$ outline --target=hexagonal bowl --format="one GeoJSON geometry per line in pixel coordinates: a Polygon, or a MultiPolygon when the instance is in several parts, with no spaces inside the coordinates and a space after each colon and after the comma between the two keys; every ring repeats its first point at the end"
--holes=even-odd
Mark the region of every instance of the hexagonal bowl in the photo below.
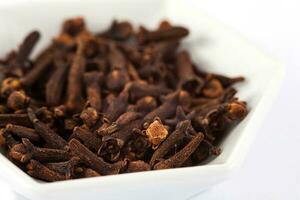
{"type": "Polygon", "coordinates": [[[250,43],[238,34],[214,19],[180,0],[176,1],[166,0],[115,0],[105,1],[89,0],[85,1],[75,0],[48,0],[40,1],[29,0],[16,4],[0,5],[0,42],[1,46],[0,55],[2,56],[11,49],[16,47],[26,33],[33,29],[39,29],[42,34],[42,39],[35,52],[47,44],[50,38],[57,34],[62,21],[66,18],[80,15],[86,18],[89,28],[94,31],[106,29],[112,19],[126,19],[138,24],[144,24],[151,27],[156,26],[161,19],[168,19],[177,24],[181,24],[188,27],[191,32],[190,36],[183,42],[183,46],[190,51],[195,62],[207,70],[232,76],[239,75],[244,75],[247,81],[237,86],[239,90],[238,96],[249,103],[250,111],[249,115],[228,134],[220,146],[223,150],[221,155],[204,165],[193,167],[118,175],[50,183],[41,182],[31,178],[9,161],[4,155],[0,154],[0,169],[2,178],[8,183],[15,192],[30,199],[69,199],[77,200],[85,198],[93,200],[98,199],[187,199],[216,184],[230,177],[240,166],[249,148],[257,130],[277,93],[284,74],[283,65],[277,60],[250,43]]]}

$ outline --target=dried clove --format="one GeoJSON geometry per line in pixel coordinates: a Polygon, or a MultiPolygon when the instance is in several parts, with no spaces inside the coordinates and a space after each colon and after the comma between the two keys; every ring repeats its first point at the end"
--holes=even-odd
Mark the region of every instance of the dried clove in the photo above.
{"type": "Polygon", "coordinates": [[[84,41],[80,40],[79,39],[77,50],[75,55],[71,66],[70,69],[68,77],[67,94],[66,107],[71,111],[76,111],[80,110],[83,106],[82,91],[81,93],[82,83],[82,78],[83,80],[82,74],[84,73],[85,69],[85,65],[86,61],[84,55],[83,56],[84,45],[84,41]]]}
{"type": "Polygon", "coordinates": [[[125,147],[124,147],[126,154],[125,158],[126,158],[132,161],[142,159],[144,158],[151,145],[147,138],[144,135],[138,134],[143,132],[141,131],[136,129],[132,131],[138,133],[131,138],[130,138],[125,147]]]}
{"type": "Polygon", "coordinates": [[[147,171],[151,170],[151,166],[147,163],[141,160],[137,160],[139,161],[133,161],[129,162],[127,169],[127,172],[136,172],[147,171]]]}
{"type": "Polygon", "coordinates": [[[185,134],[187,130],[190,125],[190,121],[186,120],[185,121],[179,122],[176,127],[175,131],[169,135],[166,139],[155,151],[152,156],[150,161],[150,165],[153,166],[156,162],[157,161],[163,158],[170,150],[172,148],[181,140],[185,137],[185,134]]]}
{"type": "Polygon", "coordinates": [[[85,31],[86,27],[84,19],[81,17],[78,17],[70,19],[67,20],[63,23],[62,32],[67,34],[73,37],[84,31],[85,31]]]}
{"type": "Polygon", "coordinates": [[[103,141],[102,145],[98,151],[98,155],[104,157],[108,160],[112,162],[118,160],[120,156],[121,150],[121,149],[130,138],[132,133],[135,129],[139,129],[141,128],[143,123],[143,119],[140,119],[142,118],[131,121],[127,124],[121,129],[113,133],[112,135],[103,137],[103,141]]]}
{"type": "Polygon", "coordinates": [[[126,111],[128,104],[128,92],[127,90],[123,90],[119,95],[119,96],[110,102],[104,115],[104,121],[111,123],[115,121],[122,113],[126,111]]]}
{"type": "Polygon", "coordinates": [[[62,59],[60,55],[54,62],[56,68],[55,70],[48,81],[46,85],[46,102],[50,105],[55,106],[60,104],[61,99],[63,91],[63,86],[66,80],[66,75],[68,71],[69,67],[69,66],[65,61],[64,63],[63,57],[62,59]]]}
{"type": "Polygon", "coordinates": [[[54,163],[46,163],[45,166],[49,169],[62,175],[64,175],[66,179],[70,179],[74,174],[75,172],[75,168],[80,162],[80,158],[76,157],[73,157],[69,160],[64,162],[54,163]]]}
{"type": "Polygon", "coordinates": [[[122,161],[112,164],[106,163],[102,158],[98,157],[77,140],[76,139],[72,139],[69,143],[71,151],[81,159],[81,161],[85,163],[85,164],[99,173],[104,175],[113,174],[117,174],[126,164],[126,162],[122,161]]]}
{"type": "Polygon", "coordinates": [[[5,78],[2,82],[1,87],[1,97],[5,97],[4,98],[9,96],[13,91],[17,91],[17,90],[21,89],[21,84],[19,79],[11,77],[7,77],[9,78],[5,78]]]}
{"type": "Polygon", "coordinates": [[[3,130],[1,130],[0,133],[0,147],[3,147],[1,148],[5,147],[6,143],[6,142],[5,138],[3,134],[3,130]]]}
{"type": "Polygon", "coordinates": [[[41,140],[40,136],[36,133],[34,129],[25,127],[23,126],[15,125],[11,124],[7,124],[5,130],[7,132],[11,133],[11,134],[19,137],[20,138],[26,138],[34,142],[40,142],[41,140]]]}
{"type": "Polygon", "coordinates": [[[211,74],[212,77],[220,81],[223,87],[228,87],[236,83],[241,82],[245,80],[245,78],[241,76],[231,78],[223,75],[217,74],[211,74]]]}
{"type": "Polygon", "coordinates": [[[27,114],[0,114],[0,126],[4,126],[8,124],[23,125],[21,126],[31,127],[32,125],[30,120],[27,114]]]}
{"type": "Polygon", "coordinates": [[[39,61],[35,63],[33,67],[25,76],[20,79],[20,83],[26,87],[28,87],[32,86],[47,69],[50,66],[53,59],[53,54],[51,51],[46,54],[45,54],[38,60],[36,61],[39,61]]]}
{"type": "Polygon", "coordinates": [[[88,168],[84,168],[86,169],[83,169],[82,176],[82,178],[88,178],[101,176],[102,175],[92,169],[88,168]]]}
{"type": "Polygon", "coordinates": [[[25,62],[29,60],[29,57],[34,47],[38,41],[40,37],[40,33],[37,31],[32,31],[32,32],[28,34],[28,35],[24,40],[20,46],[17,54],[15,59],[15,63],[14,64],[18,66],[23,67],[25,66],[25,62]]]}
{"type": "Polygon", "coordinates": [[[236,82],[244,81],[243,77],[230,77],[220,74],[206,72],[203,65],[200,69],[193,61],[187,49],[180,47],[180,41],[189,34],[189,30],[181,26],[175,26],[167,21],[162,21],[156,29],[151,30],[141,26],[137,31],[129,21],[115,21],[103,32],[93,33],[89,30],[83,17],[74,17],[64,22],[59,33],[36,57],[32,58],[31,54],[40,37],[40,33],[36,30],[29,33],[16,49],[11,51],[0,60],[0,72],[2,76],[0,83],[0,147],[8,158],[32,177],[48,182],[151,170],[202,165],[222,152],[218,146],[228,131],[239,122],[245,118],[248,112],[247,103],[236,98],[237,90],[233,87],[236,82]]]}
{"type": "Polygon", "coordinates": [[[172,26],[167,28],[161,29],[159,29],[155,31],[144,31],[140,33],[139,37],[139,41],[142,43],[157,41],[164,40],[179,39],[187,36],[189,33],[187,29],[183,27],[177,26],[172,26]]]}
{"type": "Polygon", "coordinates": [[[186,120],[191,120],[195,117],[196,113],[197,112],[191,111],[190,113],[186,114],[183,109],[182,106],[178,106],[176,110],[176,117],[172,119],[169,119],[165,120],[165,123],[170,126],[174,126],[180,122],[186,120]]]}
{"type": "Polygon", "coordinates": [[[155,119],[154,120],[149,126],[146,130],[146,134],[149,140],[152,144],[154,149],[163,141],[164,141],[167,136],[168,136],[168,132],[167,128],[163,125],[159,118],[155,119]]]}
{"type": "Polygon", "coordinates": [[[132,25],[128,22],[124,21],[125,22],[119,22],[115,20],[112,23],[111,27],[103,34],[101,35],[107,37],[108,37],[115,40],[125,40],[129,38],[133,33],[133,29],[132,25]]]}
{"type": "Polygon", "coordinates": [[[9,110],[7,106],[5,105],[0,105],[0,114],[4,114],[9,112],[9,110]]]}
{"type": "Polygon", "coordinates": [[[196,75],[192,65],[191,60],[189,55],[187,51],[183,51],[179,53],[178,53],[177,57],[176,62],[177,75],[179,79],[179,87],[189,92],[193,95],[198,94],[200,93],[202,88],[204,85],[204,80],[200,77],[196,75]]]}
{"type": "Polygon", "coordinates": [[[27,172],[29,175],[35,178],[41,179],[42,180],[51,182],[55,181],[59,181],[66,180],[66,177],[58,173],[51,170],[44,165],[39,162],[35,160],[31,160],[29,164],[27,166],[28,171],[27,172]]]}
{"type": "Polygon", "coordinates": [[[242,119],[247,115],[247,111],[246,104],[244,102],[234,101],[226,105],[225,109],[226,111],[225,116],[231,120],[233,121],[237,120],[241,120],[242,119]]]}
{"type": "Polygon", "coordinates": [[[208,81],[205,85],[202,90],[202,92],[204,96],[209,98],[213,98],[221,96],[224,92],[223,90],[224,90],[222,85],[220,81],[216,79],[212,79],[208,81]]]}
{"type": "MultiPolygon", "coordinates": [[[[13,145],[12,143],[8,153],[9,158],[15,161],[22,163],[24,163],[24,155],[26,154],[26,150],[23,144],[19,143],[15,141],[14,142],[15,142],[13,145]]],[[[11,137],[10,139],[9,135],[6,139],[8,139],[7,142],[13,142],[11,141],[8,140],[13,138],[11,137]]]]}
{"type": "Polygon", "coordinates": [[[137,119],[142,117],[142,115],[141,114],[137,112],[133,112],[129,111],[121,115],[114,123],[107,127],[99,127],[101,128],[97,130],[97,133],[102,136],[110,135],[115,132],[123,128],[131,122],[137,119]]]}
{"type": "Polygon", "coordinates": [[[150,121],[154,119],[154,117],[159,117],[162,121],[170,117],[175,114],[177,105],[178,105],[179,97],[180,92],[177,91],[177,92],[170,94],[171,95],[167,98],[165,100],[162,104],[151,112],[147,114],[144,118],[145,122],[150,121]]]}
{"type": "Polygon", "coordinates": [[[25,154],[22,157],[20,161],[23,163],[25,163],[29,161],[30,159],[34,159],[39,161],[42,162],[59,162],[68,160],[70,158],[70,154],[68,151],[64,150],[54,149],[44,148],[40,148],[33,145],[30,141],[30,140],[24,138],[23,140],[22,138],[22,142],[26,150],[25,154]]]}
{"type": "Polygon", "coordinates": [[[97,123],[99,119],[99,115],[96,109],[92,107],[89,107],[85,109],[81,112],[80,117],[83,121],[85,125],[86,124],[89,127],[93,127],[97,123]]]}
{"type": "Polygon", "coordinates": [[[88,148],[94,151],[98,151],[102,143],[102,140],[99,138],[98,138],[96,134],[94,134],[88,130],[85,129],[80,127],[76,127],[73,129],[73,133],[70,138],[70,139],[75,138],[83,142],[84,145],[88,148]]]}
{"type": "Polygon", "coordinates": [[[146,96],[151,96],[156,98],[162,95],[166,95],[166,94],[170,93],[171,90],[160,86],[146,84],[148,83],[144,81],[136,81],[129,84],[128,88],[130,96],[130,99],[134,100],[139,99],[146,96]]]}
{"type": "Polygon", "coordinates": [[[16,111],[22,109],[27,108],[25,107],[29,104],[30,98],[25,95],[24,92],[18,91],[13,91],[9,96],[7,100],[7,107],[16,111]]]}
{"type": "Polygon", "coordinates": [[[65,118],[63,124],[64,122],[64,129],[68,131],[72,131],[77,125],[80,125],[76,122],[77,121],[71,118],[65,118]]]}
{"type": "Polygon", "coordinates": [[[47,124],[45,124],[38,119],[37,118],[35,114],[31,108],[28,108],[28,116],[34,127],[36,131],[45,141],[49,147],[55,148],[62,149],[66,148],[67,144],[67,143],[65,140],[52,130],[51,130],[47,124]]]}
{"type": "Polygon", "coordinates": [[[175,154],[171,157],[165,160],[161,161],[154,166],[154,169],[165,169],[172,168],[181,167],[184,163],[196,149],[203,140],[204,139],[204,135],[200,133],[201,134],[196,135],[184,148],[175,154]]]}
{"type": "Polygon", "coordinates": [[[106,84],[108,88],[109,89],[113,91],[118,91],[122,90],[127,82],[129,82],[129,76],[126,67],[127,63],[123,54],[113,43],[110,43],[109,46],[110,52],[108,56],[108,60],[110,64],[111,69],[112,69],[110,73],[107,75],[106,84]]]}
{"type": "Polygon", "coordinates": [[[88,72],[84,74],[84,79],[87,89],[87,100],[90,106],[95,109],[99,112],[101,111],[102,102],[101,93],[101,87],[100,87],[103,76],[103,73],[94,71],[95,72],[88,72]]]}
{"type": "Polygon", "coordinates": [[[53,109],[54,111],[54,116],[58,118],[61,118],[66,116],[67,109],[66,108],[64,105],[59,105],[61,106],[58,106],[53,109]]]}
{"type": "Polygon", "coordinates": [[[0,130],[0,136],[2,144],[3,142],[2,146],[3,145],[9,149],[12,149],[15,145],[20,144],[20,142],[14,139],[12,135],[3,129],[0,130]]]}
{"type": "Polygon", "coordinates": [[[127,111],[137,112],[146,114],[150,112],[156,108],[157,106],[157,102],[155,98],[151,96],[145,96],[137,101],[135,105],[129,105],[127,111]]]}

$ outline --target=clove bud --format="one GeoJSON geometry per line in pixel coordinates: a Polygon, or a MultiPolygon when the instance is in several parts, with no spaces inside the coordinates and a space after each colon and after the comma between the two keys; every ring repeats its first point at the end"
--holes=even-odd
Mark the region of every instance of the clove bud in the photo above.
{"type": "Polygon", "coordinates": [[[58,35],[35,57],[30,56],[40,37],[40,33],[34,30],[27,35],[16,49],[11,51],[0,60],[1,79],[0,84],[0,150],[13,162],[32,177],[49,182],[152,170],[201,165],[220,154],[221,150],[218,146],[228,131],[246,117],[248,110],[246,102],[239,100],[234,84],[245,79],[241,77],[228,77],[224,75],[207,72],[204,65],[200,68],[192,59],[188,47],[182,50],[181,41],[190,33],[187,28],[173,24],[168,21],[162,21],[156,29],[148,29],[142,26],[137,30],[131,22],[114,20],[108,28],[102,32],[94,33],[89,29],[83,17],[76,17],[65,20],[58,35]]]}

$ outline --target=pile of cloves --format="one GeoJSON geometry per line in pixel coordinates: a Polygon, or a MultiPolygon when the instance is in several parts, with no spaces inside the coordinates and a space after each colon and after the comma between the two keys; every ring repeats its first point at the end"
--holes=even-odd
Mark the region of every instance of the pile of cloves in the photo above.
{"type": "Polygon", "coordinates": [[[206,72],[193,63],[188,52],[179,48],[180,41],[190,33],[185,27],[171,25],[168,21],[163,21],[156,30],[149,30],[142,26],[136,31],[129,22],[114,21],[106,31],[94,34],[89,31],[83,18],[79,17],[64,21],[60,34],[52,40],[51,44],[39,53],[36,58],[31,59],[31,54],[40,37],[40,32],[32,31],[23,41],[17,49],[10,52],[5,58],[0,60],[0,67],[2,78],[0,92],[0,143],[8,158],[32,177],[48,182],[132,172],[193,166],[204,163],[209,157],[219,155],[221,151],[217,145],[229,129],[247,115],[246,103],[235,98],[236,90],[231,86],[237,82],[244,81],[243,77],[230,78],[222,75],[206,72]]]}

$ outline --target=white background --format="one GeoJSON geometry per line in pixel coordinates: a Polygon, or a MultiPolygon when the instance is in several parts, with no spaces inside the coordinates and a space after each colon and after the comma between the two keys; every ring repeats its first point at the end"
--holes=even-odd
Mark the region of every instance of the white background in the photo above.
{"type": "MultiPolygon", "coordinates": [[[[240,32],[254,42],[268,51],[278,56],[285,63],[287,70],[285,81],[280,94],[263,125],[257,134],[257,136],[241,170],[231,179],[216,186],[194,199],[216,200],[214,199],[231,200],[273,200],[282,199],[293,200],[300,199],[300,136],[299,132],[300,122],[300,32],[300,2],[297,0],[188,0],[185,2],[194,4],[240,32]]],[[[7,186],[0,179],[0,200],[25,200],[22,198],[16,197],[7,186]]],[[[0,0],[0,5],[4,3],[9,0],[0,0]]]]}

